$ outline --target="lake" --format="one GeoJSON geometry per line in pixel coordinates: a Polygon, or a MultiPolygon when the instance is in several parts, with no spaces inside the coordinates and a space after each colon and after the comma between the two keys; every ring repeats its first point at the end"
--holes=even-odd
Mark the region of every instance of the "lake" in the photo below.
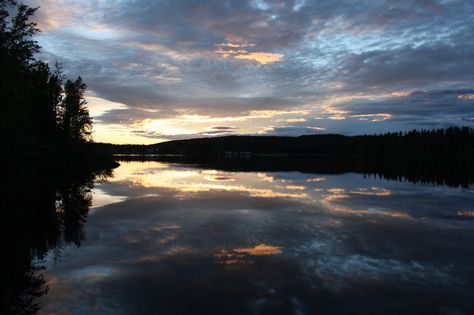
{"type": "Polygon", "coordinates": [[[319,172],[264,170],[245,171],[234,168],[227,169],[205,166],[153,161],[123,161],[110,178],[96,181],[93,190],[84,190],[89,209],[80,229],[71,229],[81,234],[47,251],[35,264],[45,268],[38,271],[49,291],[38,300],[41,314],[375,314],[469,314],[474,306],[474,188],[470,185],[458,186],[405,180],[389,180],[379,176],[350,172],[319,172]]]}

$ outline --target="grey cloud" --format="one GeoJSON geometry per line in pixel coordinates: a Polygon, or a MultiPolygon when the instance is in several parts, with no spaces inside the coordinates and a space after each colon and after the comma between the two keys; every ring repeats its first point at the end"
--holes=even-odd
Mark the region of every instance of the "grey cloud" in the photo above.
{"type": "Polygon", "coordinates": [[[213,126],[208,129],[210,129],[214,131],[218,131],[227,132],[234,131],[238,129],[237,127],[229,126],[213,126]]]}
{"type": "Polygon", "coordinates": [[[424,91],[415,91],[406,96],[386,99],[382,100],[362,101],[355,101],[338,104],[335,108],[347,110],[353,115],[362,115],[382,113],[392,114],[396,116],[401,116],[405,115],[412,116],[443,116],[447,118],[451,116],[472,116],[474,113],[474,99],[462,99],[463,96],[473,94],[473,89],[462,89],[458,90],[445,90],[422,92],[424,91]]]}
{"type": "Polygon", "coordinates": [[[272,127],[264,133],[268,134],[266,135],[287,136],[296,136],[303,135],[318,134],[322,133],[322,130],[317,130],[310,127],[306,127],[302,126],[303,127],[289,126],[285,126],[283,127],[272,127]]]}
{"type": "MultiPolygon", "coordinates": [[[[39,38],[44,50],[43,55],[47,60],[62,59],[68,76],[82,75],[94,94],[105,99],[126,104],[130,109],[105,112],[99,119],[103,123],[123,123],[146,118],[174,117],[180,110],[214,116],[247,114],[251,110],[286,109],[311,104],[315,110],[327,97],[366,92],[374,94],[402,90],[472,89],[474,85],[474,47],[472,40],[474,28],[470,22],[474,17],[474,4],[470,1],[401,0],[396,2],[384,1],[274,1],[259,5],[254,1],[152,1],[80,3],[81,15],[52,2],[30,1],[44,6],[37,19],[40,24],[50,26],[52,17],[63,24],[57,29],[47,27],[39,38]],[[243,48],[249,52],[270,52],[283,54],[283,61],[263,65],[254,61],[226,58],[215,52],[222,43],[249,44],[243,48]]],[[[429,123],[422,116],[439,115],[437,125],[470,122],[473,116],[470,100],[456,100],[454,95],[414,95],[396,100],[370,100],[362,102],[347,102],[335,106],[355,114],[392,113],[398,115],[400,129],[410,121],[410,126],[429,123]]],[[[324,120],[319,125],[327,125],[329,130],[355,132],[361,122],[354,121],[336,122],[324,120]]],[[[292,132],[307,132],[308,125],[294,125],[292,132]]],[[[291,132],[277,128],[274,132],[291,132]]],[[[373,125],[380,128],[389,123],[373,125]]]]}
{"type": "Polygon", "coordinates": [[[221,129],[216,129],[212,127],[208,130],[201,132],[189,134],[176,134],[170,135],[161,133],[161,132],[141,130],[135,130],[132,132],[136,135],[148,138],[156,139],[177,140],[186,139],[207,137],[224,136],[228,135],[237,134],[238,128],[229,127],[224,129],[220,128],[221,129]]]}
{"type": "Polygon", "coordinates": [[[434,1],[420,1],[406,0],[395,3],[356,1],[308,1],[298,10],[294,10],[296,1],[287,1],[269,2],[262,6],[255,5],[256,1],[236,1],[232,2],[215,0],[201,1],[157,1],[151,2],[142,0],[131,3],[125,2],[111,6],[103,15],[102,22],[113,24],[120,27],[139,30],[145,33],[157,35],[164,44],[172,43],[181,48],[200,47],[209,48],[230,35],[244,37],[262,47],[285,48],[302,40],[310,32],[332,26],[333,19],[339,18],[339,27],[349,30],[362,26],[367,29],[378,27],[398,27],[402,24],[415,24],[417,19],[433,18],[433,11],[440,15],[444,13],[449,5],[434,1]]]}
{"type": "MultiPolygon", "coordinates": [[[[241,115],[245,115],[254,110],[265,110],[286,109],[290,107],[295,107],[302,104],[291,100],[272,98],[228,98],[223,97],[207,98],[202,98],[198,99],[186,98],[164,98],[159,101],[157,97],[156,103],[144,100],[140,102],[136,100],[128,102],[120,98],[114,100],[119,101],[123,101],[127,104],[136,105],[126,109],[115,109],[109,110],[96,118],[105,123],[131,122],[147,118],[156,119],[175,117],[181,113],[176,109],[187,109],[187,114],[197,114],[209,116],[241,115]]],[[[128,89],[124,88],[125,93],[128,89]]]]}
{"type": "Polygon", "coordinates": [[[415,48],[411,47],[405,47],[392,51],[373,51],[356,55],[349,55],[346,59],[342,67],[342,73],[347,76],[343,79],[350,85],[356,85],[356,87],[406,87],[415,84],[431,84],[443,81],[466,81],[472,84],[474,81],[474,66],[471,61],[474,59],[474,45],[467,43],[454,46],[442,44],[415,48]]]}
{"type": "Polygon", "coordinates": [[[129,124],[149,118],[154,119],[158,119],[172,118],[178,116],[179,112],[171,110],[148,110],[140,108],[135,108],[131,108],[119,109],[114,109],[108,110],[99,116],[94,118],[104,124],[129,124]]]}

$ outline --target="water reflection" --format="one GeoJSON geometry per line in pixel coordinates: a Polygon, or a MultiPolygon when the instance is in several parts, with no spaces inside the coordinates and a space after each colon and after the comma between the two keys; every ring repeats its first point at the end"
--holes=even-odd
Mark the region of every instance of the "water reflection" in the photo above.
{"type": "Polygon", "coordinates": [[[92,190],[94,180],[100,180],[110,175],[111,170],[95,170],[79,168],[75,170],[62,170],[67,173],[58,173],[52,174],[44,170],[36,170],[21,169],[6,171],[2,179],[1,192],[2,212],[3,216],[1,224],[3,247],[3,264],[5,272],[2,281],[1,308],[0,314],[34,314],[39,310],[38,299],[48,292],[47,280],[40,271],[44,268],[41,262],[48,254],[56,260],[61,256],[61,248],[69,244],[80,246],[84,238],[83,226],[86,220],[92,201],[92,190]]]}
{"type": "MultiPolygon", "coordinates": [[[[353,173],[339,174],[302,173],[295,171],[261,171],[250,172],[203,168],[159,162],[123,162],[110,179],[97,184],[91,192],[101,200],[78,233],[80,246],[64,246],[59,257],[52,250],[45,256],[43,276],[50,292],[39,300],[42,314],[197,314],[283,314],[458,313],[468,313],[474,305],[474,222],[473,218],[474,189],[419,184],[381,179],[353,173]]],[[[73,204],[90,204],[90,192],[79,189],[86,198],[73,204]]]]}
{"type": "Polygon", "coordinates": [[[260,244],[253,247],[247,248],[237,248],[229,251],[227,250],[222,250],[218,253],[214,255],[220,263],[229,265],[230,264],[247,264],[251,262],[248,258],[251,256],[260,256],[269,255],[280,254],[282,251],[281,247],[268,245],[264,244],[260,244]]]}
{"type": "Polygon", "coordinates": [[[235,172],[197,168],[179,164],[175,165],[159,162],[129,162],[124,164],[115,171],[115,176],[110,185],[105,185],[104,190],[112,190],[108,198],[117,198],[116,202],[124,200],[124,194],[133,197],[148,197],[171,193],[181,200],[200,192],[204,197],[206,192],[227,192],[254,197],[295,199],[308,206],[316,206],[325,211],[344,213],[389,216],[402,218],[423,217],[468,217],[469,209],[472,209],[474,188],[449,188],[432,184],[420,185],[416,183],[384,180],[378,177],[370,177],[353,173],[319,176],[311,173],[289,172],[235,172]]]}

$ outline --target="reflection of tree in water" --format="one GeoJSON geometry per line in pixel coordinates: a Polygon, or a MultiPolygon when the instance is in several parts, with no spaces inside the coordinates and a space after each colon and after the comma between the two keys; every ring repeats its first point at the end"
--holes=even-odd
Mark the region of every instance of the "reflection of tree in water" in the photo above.
{"type": "Polygon", "coordinates": [[[368,177],[379,177],[387,180],[404,181],[419,184],[444,185],[451,187],[474,187],[474,160],[470,158],[445,159],[441,158],[364,158],[338,157],[270,156],[257,156],[246,159],[234,158],[227,159],[218,157],[212,158],[197,156],[164,156],[121,156],[121,160],[158,161],[168,163],[190,164],[194,167],[213,170],[253,172],[295,172],[310,173],[323,175],[328,174],[358,173],[368,177]]]}
{"type": "Polygon", "coordinates": [[[71,185],[61,187],[57,192],[56,212],[59,218],[62,229],[62,235],[66,244],[73,243],[78,246],[84,238],[83,229],[83,225],[86,219],[90,207],[92,203],[91,187],[90,183],[83,185],[80,183],[71,183],[71,185]]]}
{"type": "Polygon", "coordinates": [[[112,175],[110,170],[93,171],[75,169],[72,175],[70,171],[59,174],[52,174],[45,171],[27,170],[14,171],[2,179],[1,185],[2,233],[4,274],[1,295],[0,314],[34,314],[39,310],[37,299],[47,293],[48,289],[45,280],[40,272],[42,268],[37,261],[43,260],[49,251],[53,250],[55,255],[59,255],[62,247],[69,244],[79,246],[84,239],[83,227],[93,200],[91,190],[95,180],[112,175]]]}

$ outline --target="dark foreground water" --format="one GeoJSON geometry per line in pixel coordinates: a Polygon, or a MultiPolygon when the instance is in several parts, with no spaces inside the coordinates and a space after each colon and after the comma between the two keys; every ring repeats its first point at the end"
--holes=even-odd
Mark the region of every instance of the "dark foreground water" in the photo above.
{"type": "MultiPolygon", "coordinates": [[[[474,314],[474,189],[386,180],[353,173],[331,175],[312,173],[268,171],[227,171],[157,162],[122,162],[110,179],[96,183],[94,189],[79,192],[90,208],[80,227],[69,228],[69,242],[63,230],[62,241],[35,260],[35,265],[46,269],[34,271],[44,280],[40,287],[49,288],[48,294],[38,294],[39,314],[374,314],[474,314]]],[[[65,204],[64,198],[56,202],[65,204]]]]}

